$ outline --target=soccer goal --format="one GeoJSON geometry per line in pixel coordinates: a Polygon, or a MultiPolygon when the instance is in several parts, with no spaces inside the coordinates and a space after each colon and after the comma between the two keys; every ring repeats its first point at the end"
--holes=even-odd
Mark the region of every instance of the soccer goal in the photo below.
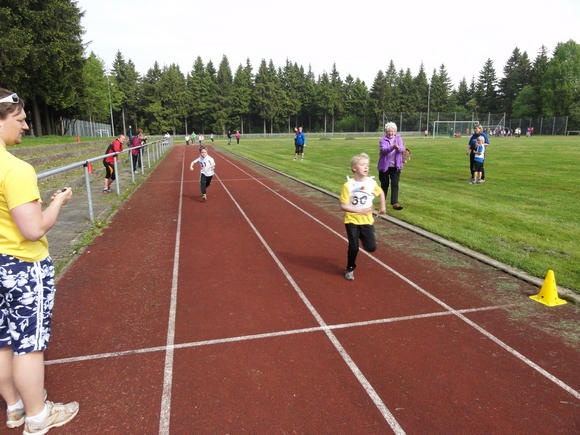
{"type": "Polygon", "coordinates": [[[473,126],[480,123],[478,121],[433,121],[433,137],[441,136],[454,137],[467,136],[473,134],[473,126]]]}

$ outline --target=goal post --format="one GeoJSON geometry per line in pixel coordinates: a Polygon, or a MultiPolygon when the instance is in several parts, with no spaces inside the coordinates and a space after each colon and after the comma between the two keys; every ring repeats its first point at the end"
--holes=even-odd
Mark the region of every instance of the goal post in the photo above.
{"type": "Polygon", "coordinates": [[[456,137],[467,136],[473,134],[473,126],[480,123],[476,120],[473,121],[433,121],[433,137],[447,136],[448,137],[456,137]]]}

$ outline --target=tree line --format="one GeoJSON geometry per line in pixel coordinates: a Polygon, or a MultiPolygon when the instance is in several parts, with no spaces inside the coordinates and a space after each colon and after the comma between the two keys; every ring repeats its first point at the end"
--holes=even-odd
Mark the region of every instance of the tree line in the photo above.
{"type": "Polygon", "coordinates": [[[125,132],[129,124],[151,133],[171,132],[175,134],[194,132],[224,134],[229,130],[270,133],[286,132],[301,124],[309,131],[375,131],[380,128],[384,113],[405,113],[426,112],[428,104],[431,112],[505,113],[510,117],[569,116],[569,129],[580,129],[580,46],[573,40],[557,44],[551,56],[543,45],[533,60],[516,46],[503,68],[503,77],[499,79],[491,58],[484,61],[479,74],[468,82],[464,77],[455,88],[443,64],[428,75],[422,64],[415,76],[409,68],[397,68],[392,60],[384,71],[379,69],[371,86],[349,74],[343,79],[334,64],[330,73],[316,74],[290,59],[282,67],[263,59],[256,70],[248,60],[233,71],[225,54],[217,67],[210,60],[206,63],[197,56],[190,71],[182,72],[176,63],[161,67],[156,61],[143,76],[136,70],[134,62],[118,51],[110,71],[94,52],[86,55],[81,20],[83,13],[73,0],[8,0],[0,9],[0,43],[3,48],[0,54],[0,86],[15,90],[27,103],[34,135],[59,134],[63,118],[75,118],[109,123],[112,115],[116,132],[125,132]]]}

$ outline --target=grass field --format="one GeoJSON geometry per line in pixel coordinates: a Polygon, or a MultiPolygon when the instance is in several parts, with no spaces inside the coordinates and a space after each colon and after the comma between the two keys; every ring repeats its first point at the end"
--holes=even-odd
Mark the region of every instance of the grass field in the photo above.
{"type": "MultiPolygon", "coordinates": [[[[73,136],[60,136],[49,135],[41,137],[24,136],[21,144],[14,147],[16,148],[31,147],[45,145],[52,145],[71,144],[77,142],[77,138],[73,136]]],[[[84,136],[79,138],[82,142],[93,141],[112,140],[112,138],[106,138],[84,137],[84,136]]]]}
{"type": "MultiPolygon", "coordinates": [[[[486,154],[486,184],[469,185],[469,161],[465,153],[467,138],[440,138],[404,137],[405,145],[412,150],[412,159],[405,166],[401,175],[399,201],[405,208],[401,211],[387,210],[389,214],[544,279],[548,269],[554,270],[558,284],[580,292],[580,191],[578,184],[580,157],[580,141],[578,137],[539,136],[530,138],[491,138],[486,154]]],[[[350,174],[349,163],[351,155],[364,151],[371,156],[372,175],[379,176],[376,169],[379,136],[372,138],[321,138],[308,135],[304,161],[293,161],[293,137],[281,138],[242,138],[240,145],[224,146],[270,166],[338,194],[346,176],[350,174]]]]}

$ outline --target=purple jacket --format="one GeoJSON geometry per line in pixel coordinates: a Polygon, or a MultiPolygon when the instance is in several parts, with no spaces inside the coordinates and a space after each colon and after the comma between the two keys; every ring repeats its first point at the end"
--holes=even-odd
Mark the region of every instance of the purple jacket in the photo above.
{"type": "Polygon", "coordinates": [[[403,169],[402,153],[405,149],[402,139],[397,133],[393,138],[389,139],[385,136],[379,140],[380,149],[378,165],[378,170],[384,172],[390,167],[394,167],[398,169],[403,169]],[[394,148],[395,143],[399,146],[398,150],[394,148]]]}

